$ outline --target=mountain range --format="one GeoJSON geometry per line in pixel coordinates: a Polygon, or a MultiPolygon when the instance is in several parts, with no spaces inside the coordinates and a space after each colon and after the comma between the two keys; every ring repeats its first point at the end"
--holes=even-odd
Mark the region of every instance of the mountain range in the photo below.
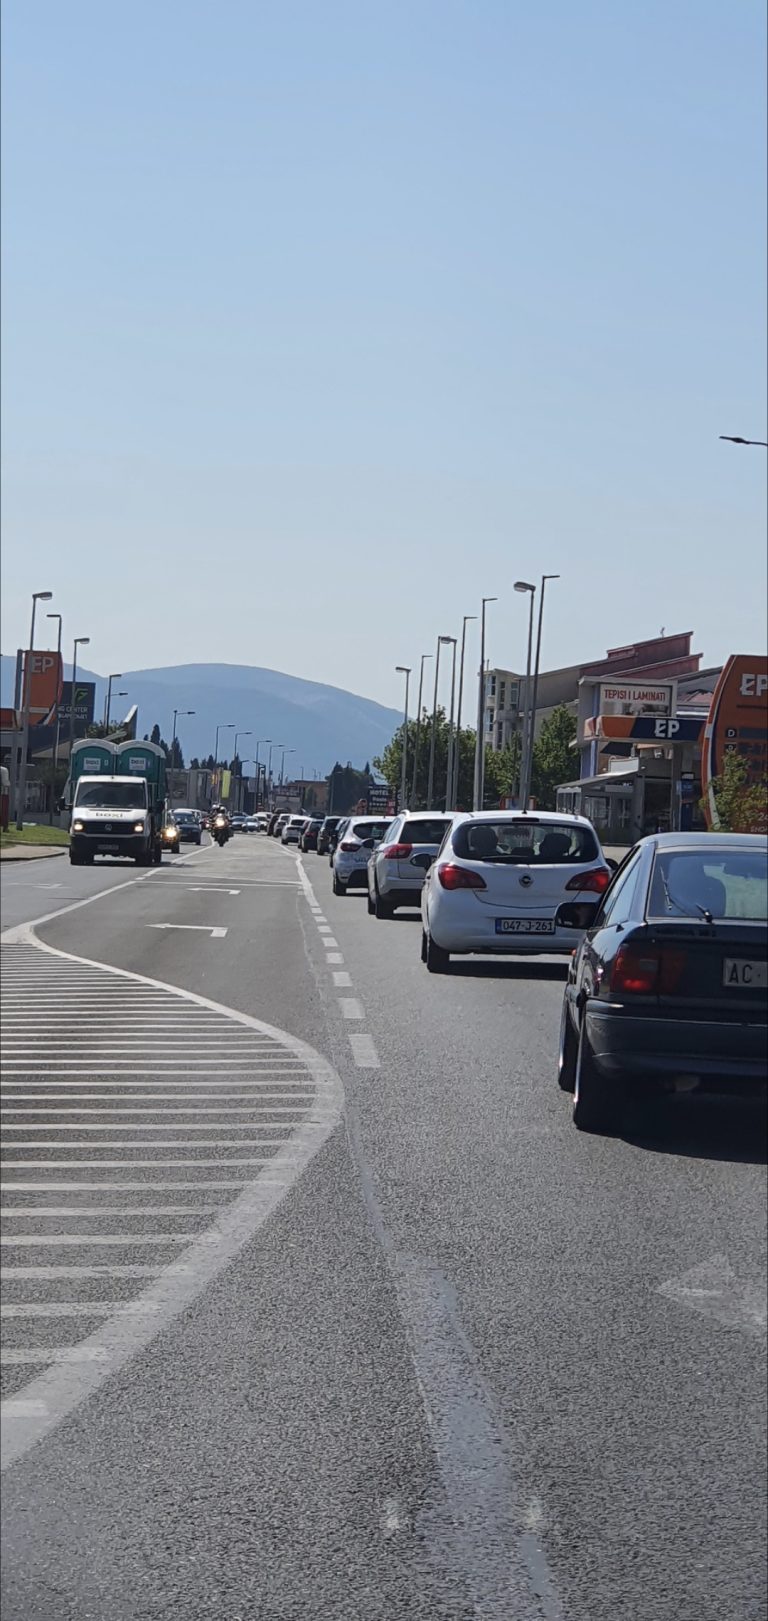
{"type": "MultiPolygon", "coordinates": [[[[137,736],[149,734],[156,722],[168,743],[173,733],[173,710],[178,709],[177,732],[187,763],[194,756],[203,759],[214,751],[216,729],[219,725],[219,755],[222,760],[233,754],[235,729],[239,734],[238,751],[242,759],[254,758],[256,741],[260,740],[259,759],[266,760],[269,739],[273,740],[273,766],[279,770],[283,746],[286,750],[285,776],[327,774],[336,761],[361,766],[381,752],[402,720],[397,712],[351,692],[265,668],[237,665],[200,663],[125,672],[112,686],[111,719],[120,720],[132,704],[139,705],[137,736]]],[[[2,706],[12,706],[16,658],[4,654],[1,663],[2,706]]],[[[78,679],[96,682],[95,720],[102,720],[107,687],[105,678],[78,665],[78,679]]],[[[65,679],[71,678],[71,667],[65,666],[65,679]]]]}

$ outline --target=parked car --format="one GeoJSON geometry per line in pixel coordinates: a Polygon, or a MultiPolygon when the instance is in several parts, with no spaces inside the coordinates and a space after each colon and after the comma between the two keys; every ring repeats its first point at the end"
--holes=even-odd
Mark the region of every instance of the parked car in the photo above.
{"type": "Polygon", "coordinates": [[[274,837],[280,838],[284,827],[289,819],[290,813],[289,812],[278,813],[274,820],[271,830],[274,837]]]}
{"type": "Polygon", "coordinates": [[[345,829],[349,826],[350,818],[347,817],[338,819],[335,827],[330,831],[328,841],[328,848],[329,864],[333,866],[333,858],[340,839],[345,829]]]}
{"type": "Polygon", "coordinates": [[[322,826],[322,818],[309,818],[305,823],[299,842],[300,848],[306,853],[317,850],[317,844],[319,832],[322,826]]]}
{"type": "Polygon", "coordinates": [[[426,875],[452,823],[452,816],[425,812],[402,812],[390,825],[385,842],[381,843],[371,859],[367,869],[368,893],[368,912],[381,919],[391,917],[398,906],[419,907],[422,889],[426,875]]]}
{"type": "Polygon", "coordinates": [[[372,852],[387,834],[391,819],[384,817],[360,816],[350,818],[337,845],[332,862],[332,888],[335,895],[345,895],[350,887],[367,887],[367,866],[372,852]]]}
{"type": "Polygon", "coordinates": [[[317,847],[317,853],[321,855],[328,854],[331,835],[341,821],[341,817],[335,816],[326,816],[323,820],[318,834],[317,847]]]}
{"type": "Polygon", "coordinates": [[[178,829],[181,842],[191,842],[199,846],[202,841],[202,827],[200,815],[197,811],[185,808],[179,808],[174,811],[174,816],[178,829]]]}
{"type": "Polygon", "coordinates": [[[287,819],[283,826],[281,833],[281,842],[286,845],[290,843],[298,843],[306,819],[300,815],[291,815],[287,819]]]}
{"type": "Polygon", "coordinates": [[[768,918],[768,855],[764,837],[747,834],[667,833],[646,837],[630,852],[613,880],[573,960],[565,990],[561,1022],[559,1085],[574,1094],[573,1117],[580,1130],[609,1132],[620,1129],[630,1091],[639,1099],[653,1091],[734,1091],[766,1088],[768,1043],[768,967],[766,937],[768,918]]]}
{"type": "Polygon", "coordinates": [[[547,812],[532,813],[495,811],[456,816],[436,861],[431,866],[422,891],[422,957],[431,973],[446,971],[452,953],[511,954],[572,953],[595,914],[598,903],[612,876],[593,826],[586,818],[547,812]]]}

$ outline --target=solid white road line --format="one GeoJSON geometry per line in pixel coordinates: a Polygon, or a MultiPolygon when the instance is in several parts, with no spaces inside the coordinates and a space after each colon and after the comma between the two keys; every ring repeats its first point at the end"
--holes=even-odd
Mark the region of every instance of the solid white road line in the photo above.
{"type": "Polygon", "coordinates": [[[202,1239],[216,1243],[216,1236],[196,1232],[171,1234],[90,1234],[86,1235],[70,1234],[28,1235],[0,1236],[0,1247],[12,1249],[19,1248],[124,1247],[162,1247],[169,1244],[186,1243],[202,1239]]]}
{"type": "Polygon", "coordinates": [[[37,1206],[21,1205],[0,1207],[0,1215],[8,1218],[35,1217],[105,1217],[138,1215],[142,1216],[195,1215],[215,1212],[221,1206],[214,1204],[197,1205],[187,1205],[147,1206],[143,1205],[121,1206],[37,1206]]]}
{"type": "Polygon", "coordinates": [[[18,1279],[25,1281],[57,1281],[62,1278],[121,1277],[157,1278],[159,1273],[181,1274],[186,1275],[191,1268],[181,1263],[164,1266],[159,1261],[153,1265],[111,1262],[85,1265],[62,1264],[58,1265],[16,1266],[0,1269],[0,1281],[6,1282],[18,1279]]]}
{"type": "Polygon", "coordinates": [[[197,1191],[201,1188],[215,1190],[243,1189],[245,1183],[243,1177],[235,1179],[201,1179],[193,1181],[174,1180],[149,1180],[133,1181],[121,1179],[111,1179],[100,1181],[43,1181],[21,1180],[13,1182],[5,1181],[0,1182],[3,1193],[31,1192],[42,1193],[85,1191],[111,1194],[115,1192],[176,1191],[197,1191]]]}
{"type": "MultiPolygon", "coordinates": [[[[287,1106],[267,1109],[251,1105],[235,1108],[202,1108],[196,1105],[165,1109],[137,1108],[122,1104],[108,1108],[0,1108],[0,1115],[36,1115],[75,1116],[79,1119],[84,1115],[93,1116],[120,1115],[151,1115],[163,1120],[167,1115],[190,1114],[256,1115],[260,1121],[276,1116],[292,1115],[303,1112],[300,1108],[287,1106]]],[[[29,1129],[52,1129],[58,1122],[58,1118],[47,1125],[34,1123],[29,1129]]],[[[24,1121],[17,1125],[9,1123],[5,1129],[18,1130],[24,1129],[24,1121]]],[[[76,1129],[67,1125],[64,1129],[76,1129]]]]}
{"type": "Polygon", "coordinates": [[[337,971],[333,973],[333,983],[336,988],[351,988],[352,984],[351,975],[346,971],[337,971]]]}
{"type": "Polygon", "coordinates": [[[32,1302],[24,1304],[0,1304],[0,1318],[19,1319],[29,1318],[42,1319],[69,1317],[93,1317],[153,1312],[157,1309],[155,1305],[148,1305],[139,1300],[123,1302],[114,1301],[98,1302],[32,1302]]]}
{"type": "Polygon", "coordinates": [[[94,1362],[105,1362],[109,1359],[107,1351],[98,1347],[90,1347],[83,1341],[80,1345],[63,1348],[51,1348],[47,1347],[4,1349],[0,1350],[0,1366],[21,1366],[36,1363],[46,1363],[67,1365],[94,1362]]]}

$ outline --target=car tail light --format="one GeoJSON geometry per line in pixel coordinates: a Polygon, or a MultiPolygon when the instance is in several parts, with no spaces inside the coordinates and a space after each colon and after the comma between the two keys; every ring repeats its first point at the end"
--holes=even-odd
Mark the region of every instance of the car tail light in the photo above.
{"type": "Polygon", "coordinates": [[[450,863],[438,865],[437,872],[438,879],[443,888],[450,891],[461,889],[485,889],[487,885],[481,875],[470,869],[450,863]]]}
{"type": "Polygon", "coordinates": [[[610,979],[611,990],[628,994],[651,995],[669,995],[677,991],[687,962],[687,953],[682,950],[665,950],[628,945],[620,947],[615,959],[610,979]]]}
{"type": "Polygon", "coordinates": [[[413,848],[412,844],[404,843],[395,843],[384,847],[379,853],[387,859],[400,860],[406,859],[411,855],[413,848]]]}
{"type": "Polygon", "coordinates": [[[359,846],[356,842],[345,841],[340,844],[340,849],[345,852],[350,853],[356,852],[359,846]]]}
{"type": "Polygon", "coordinates": [[[606,868],[598,868],[590,871],[574,875],[565,886],[568,891],[588,891],[602,894],[607,888],[612,876],[610,870],[606,868]]]}

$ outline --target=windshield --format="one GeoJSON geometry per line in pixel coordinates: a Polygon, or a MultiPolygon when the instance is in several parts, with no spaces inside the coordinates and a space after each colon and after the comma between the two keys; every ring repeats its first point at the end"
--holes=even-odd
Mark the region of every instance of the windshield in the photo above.
{"type": "Polygon", "coordinates": [[[146,804],[146,784],[142,779],[134,782],[107,782],[95,784],[81,783],[77,784],[75,803],[78,809],[85,807],[120,809],[144,808],[146,804]]]}
{"type": "Polygon", "coordinates": [[[351,829],[352,835],[362,840],[373,839],[376,843],[383,839],[390,824],[388,821],[379,821],[375,822],[356,822],[351,829]]]}
{"type": "Polygon", "coordinates": [[[711,851],[703,850],[667,850],[657,854],[651,886],[649,915],[656,917],[697,917],[765,922],[768,918],[768,853],[764,850],[711,851]]]}
{"type": "Polygon", "coordinates": [[[598,859],[599,853],[595,837],[591,829],[572,823],[539,823],[518,819],[461,823],[453,836],[453,847],[456,854],[464,859],[533,865],[579,865],[598,859]]]}

